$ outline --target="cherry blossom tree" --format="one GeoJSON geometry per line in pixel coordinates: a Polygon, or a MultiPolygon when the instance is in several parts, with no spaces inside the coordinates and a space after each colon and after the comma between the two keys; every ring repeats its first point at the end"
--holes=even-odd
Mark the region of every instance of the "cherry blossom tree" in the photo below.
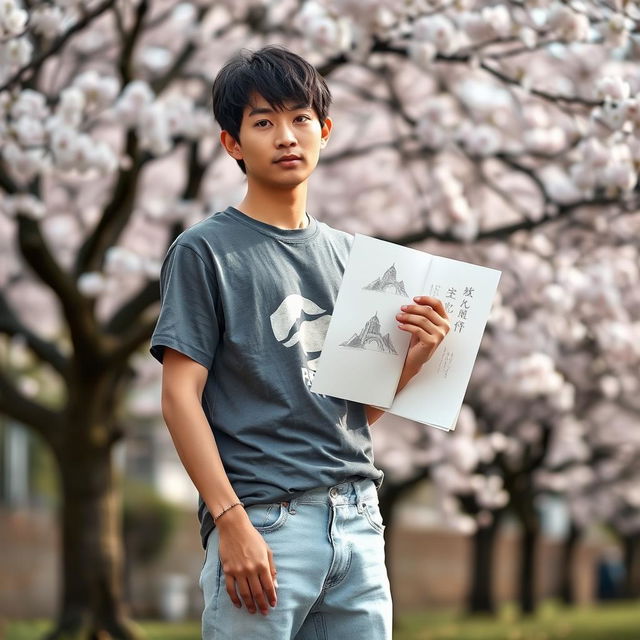
{"type": "Polygon", "coordinates": [[[629,214],[612,222],[605,233],[596,234],[587,219],[555,231],[555,245],[538,234],[515,233],[507,243],[485,249],[483,261],[490,255],[505,272],[483,344],[455,434],[437,434],[431,477],[441,492],[442,509],[455,527],[475,534],[476,563],[469,606],[473,610],[494,610],[491,594],[492,552],[497,520],[507,505],[523,526],[520,589],[522,610],[529,612],[535,608],[535,551],[540,529],[538,499],[548,491],[565,498],[572,514],[573,538],[569,537],[568,556],[574,552],[578,526],[581,531],[590,523],[624,522],[624,530],[634,535],[633,507],[637,498],[630,481],[621,482],[616,470],[632,473],[628,463],[637,455],[638,429],[631,426],[637,418],[638,367],[640,360],[637,319],[640,315],[638,249],[634,240],[640,223],[638,214],[629,214]],[[599,416],[604,407],[619,407],[617,429],[599,416]],[[600,492],[609,511],[585,509],[584,500],[591,501],[600,492]]]}
{"type": "MultiPolygon", "coordinates": [[[[46,4],[9,0],[0,5],[0,243],[0,325],[7,365],[0,373],[0,410],[34,430],[51,447],[58,465],[62,495],[63,586],[59,619],[49,638],[71,633],[128,638],[140,635],[122,603],[119,507],[112,457],[113,447],[126,433],[127,393],[146,367],[157,367],[145,351],[157,314],[159,266],[168,245],[184,228],[239,197],[244,184],[234,162],[221,151],[209,106],[210,85],[221,63],[236,49],[280,42],[303,54],[325,74],[334,94],[332,141],[311,183],[310,206],[319,218],[346,230],[373,234],[406,244],[437,240],[453,257],[479,259],[504,271],[494,330],[488,333],[469,404],[456,435],[433,437],[432,449],[416,446],[407,470],[397,474],[398,454],[424,435],[408,426],[406,443],[385,449],[385,464],[397,472],[389,474],[390,496],[423,477],[428,467],[438,485],[447,488],[452,469],[469,484],[480,515],[504,507],[508,469],[476,473],[468,452],[470,445],[484,447],[484,464],[520,457],[528,442],[535,446],[543,423],[550,443],[563,420],[571,420],[576,390],[556,348],[566,337],[580,341],[580,325],[557,308],[563,286],[574,295],[586,294],[569,254],[566,278],[553,283],[554,269],[527,249],[553,244],[553,236],[575,225],[587,226],[594,237],[612,225],[623,226],[638,204],[637,171],[640,160],[637,8],[633,2],[529,2],[346,0],[319,2],[254,0],[209,2],[55,0],[46,4]],[[531,297],[523,290],[536,281],[546,294],[531,297]],[[517,310],[528,301],[538,304],[524,317],[517,310]]],[[[628,317],[597,327],[595,341],[625,350],[633,324],[628,317]]],[[[454,511],[452,501],[443,497],[443,514],[470,532],[477,521],[454,511]]],[[[603,383],[606,388],[634,386],[614,370],[603,383]]]]}

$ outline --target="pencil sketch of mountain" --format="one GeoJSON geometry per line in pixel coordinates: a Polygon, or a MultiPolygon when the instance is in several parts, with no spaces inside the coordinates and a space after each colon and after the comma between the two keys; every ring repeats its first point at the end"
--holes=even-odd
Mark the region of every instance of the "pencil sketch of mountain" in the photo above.
{"type": "Polygon", "coordinates": [[[354,334],[351,338],[339,345],[354,348],[375,350],[387,353],[398,354],[392,343],[389,334],[382,336],[380,332],[380,322],[376,313],[366,323],[364,327],[359,334],[354,334]]]}
{"type": "Polygon", "coordinates": [[[405,290],[404,281],[398,281],[395,263],[388,268],[382,276],[363,288],[365,289],[383,292],[391,291],[398,295],[409,297],[405,290]]]}

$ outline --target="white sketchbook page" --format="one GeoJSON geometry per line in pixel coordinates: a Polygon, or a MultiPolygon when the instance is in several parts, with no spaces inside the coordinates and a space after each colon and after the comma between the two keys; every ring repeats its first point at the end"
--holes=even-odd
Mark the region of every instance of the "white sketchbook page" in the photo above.
{"type": "Polygon", "coordinates": [[[451,329],[431,358],[422,369],[396,396],[389,410],[394,414],[426,424],[449,430],[454,428],[464,397],[479,348],[501,273],[498,270],[438,256],[433,256],[426,284],[426,294],[439,298],[444,303],[451,325],[451,329]]]}
{"type": "Polygon", "coordinates": [[[342,280],[311,388],[314,392],[387,408],[391,405],[404,363],[411,335],[397,327],[396,316],[401,306],[420,293],[432,257],[422,252],[360,234],[356,234],[342,280]]]}

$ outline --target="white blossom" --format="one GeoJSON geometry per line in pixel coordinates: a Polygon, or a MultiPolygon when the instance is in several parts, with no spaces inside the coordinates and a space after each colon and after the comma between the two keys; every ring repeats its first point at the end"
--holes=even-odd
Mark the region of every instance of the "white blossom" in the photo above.
{"type": "Polygon", "coordinates": [[[173,94],[162,101],[170,136],[182,134],[192,116],[194,106],[193,101],[185,96],[177,94],[173,94]]]}
{"type": "Polygon", "coordinates": [[[604,375],[599,380],[599,386],[601,391],[606,398],[612,399],[617,398],[621,391],[621,385],[619,380],[615,376],[611,375],[604,375]]]}
{"type": "Polygon", "coordinates": [[[4,38],[19,35],[23,32],[28,19],[28,15],[26,11],[19,8],[13,0],[5,0],[0,6],[0,37],[4,38]]]}
{"type": "Polygon", "coordinates": [[[584,41],[588,39],[590,26],[589,20],[587,16],[576,12],[567,6],[560,4],[556,4],[549,13],[547,23],[550,29],[558,34],[559,37],[569,42],[584,41]]]}
{"type": "Polygon", "coordinates": [[[86,272],[81,274],[77,281],[78,288],[82,294],[91,298],[95,298],[106,291],[106,281],[103,275],[99,272],[86,272]]]}
{"type": "Polygon", "coordinates": [[[137,274],[144,270],[144,261],[141,256],[128,249],[118,246],[113,246],[106,251],[105,256],[105,265],[104,270],[106,274],[119,276],[117,275],[137,274]]]}
{"type": "Polygon", "coordinates": [[[33,32],[41,35],[47,39],[52,39],[61,34],[64,29],[64,14],[61,8],[55,5],[47,5],[34,8],[30,15],[29,24],[33,32]]]}
{"type": "Polygon", "coordinates": [[[490,22],[479,12],[468,12],[461,15],[459,22],[461,28],[472,42],[480,42],[487,41],[494,37],[495,33],[490,22]]]}
{"type": "Polygon", "coordinates": [[[189,2],[182,2],[175,6],[171,14],[171,25],[173,29],[184,31],[192,27],[197,17],[197,13],[194,5],[189,2]]]}
{"type": "Polygon", "coordinates": [[[630,95],[630,84],[618,76],[604,76],[597,81],[595,87],[595,94],[597,99],[602,99],[607,98],[617,101],[627,99],[630,95]]]}
{"type": "Polygon", "coordinates": [[[77,87],[82,90],[85,96],[87,108],[94,109],[101,109],[109,106],[118,94],[120,88],[118,80],[114,77],[110,76],[100,76],[96,70],[90,70],[81,74],[74,79],[72,86],[77,87]]]}
{"type": "Polygon", "coordinates": [[[307,33],[313,21],[326,18],[328,15],[326,8],[318,2],[312,1],[308,1],[303,4],[300,10],[296,15],[294,19],[294,25],[304,33],[307,33]]]}
{"type": "Polygon", "coordinates": [[[114,107],[120,121],[127,126],[133,126],[137,123],[140,116],[144,109],[152,103],[154,99],[154,94],[147,82],[140,80],[135,80],[127,84],[119,99],[114,107]]]}
{"type": "Polygon", "coordinates": [[[335,19],[327,15],[323,16],[317,16],[308,21],[306,34],[310,41],[318,48],[327,55],[334,55],[346,50],[350,47],[352,36],[352,32],[350,24],[347,20],[339,18],[335,19]]]}
{"type": "Polygon", "coordinates": [[[31,60],[33,50],[33,46],[29,40],[25,37],[19,37],[0,44],[0,69],[3,67],[19,67],[26,66],[31,60]]]}
{"type": "Polygon", "coordinates": [[[629,32],[633,27],[633,21],[620,13],[614,13],[599,26],[599,30],[605,42],[609,45],[616,47],[622,47],[626,45],[629,39],[629,32]]]}
{"type": "Polygon", "coordinates": [[[434,43],[430,42],[416,41],[414,40],[409,42],[408,47],[408,53],[409,57],[420,69],[429,70],[433,61],[437,54],[437,49],[434,43]]]}
{"type": "Polygon", "coordinates": [[[524,45],[530,49],[533,49],[536,45],[538,41],[538,34],[533,28],[522,25],[518,25],[514,27],[516,37],[520,39],[524,45]]]}
{"type": "Polygon", "coordinates": [[[76,153],[79,143],[79,135],[77,131],[69,127],[62,126],[54,128],[51,132],[50,145],[57,165],[63,170],[71,169],[75,166],[76,160],[76,153]]]}
{"type": "Polygon", "coordinates": [[[97,170],[102,175],[106,175],[115,171],[118,167],[118,158],[111,148],[107,143],[102,142],[95,145],[90,160],[91,166],[97,170]]]}
{"type": "Polygon", "coordinates": [[[95,146],[95,142],[91,136],[86,134],[79,134],[76,138],[72,156],[73,167],[82,173],[88,171],[92,166],[92,162],[95,146]]]}
{"type": "Polygon", "coordinates": [[[79,87],[67,87],[61,92],[59,101],[55,112],[60,122],[64,123],[74,128],[79,127],[81,122],[86,102],[85,94],[79,87]]]}
{"type": "Polygon", "coordinates": [[[155,155],[161,155],[167,152],[171,149],[172,143],[167,110],[163,104],[158,101],[142,109],[138,125],[138,132],[141,148],[147,149],[155,155]]]}
{"type": "Polygon", "coordinates": [[[608,164],[610,155],[608,150],[600,141],[595,138],[590,138],[580,144],[580,148],[583,154],[583,161],[589,166],[596,169],[603,168],[608,164]]]}
{"type": "Polygon", "coordinates": [[[507,363],[505,370],[506,375],[511,377],[514,388],[520,394],[526,397],[533,397],[537,395],[557,393],[562,388],[563,382],[562,376],[556,371],[553,360],[546,354],[537,352],[522,358],[513,360],[507,363]]]}
{"type": "Polygon", "coordinates": [[[523,140],[526,147],[533,152],[548,154],[554,154],[561,150],[566,146],[567,138],[565,131],[559,126],[554,126],[545,129],[539,128],[534,128],[528,129],[523,132],[523,140]]]}
{"type": "Polygon", "coordinates": [[[637,171],[630,163],[624,162],[611,162],[605,169],[603,173],[603,182],[606,186],[619,188],[624,191],[629,191],[633,189],[637,183],[638,177],[637,171]]]}
{"type": "Polygon", "coordinates": [[[10,167],[12,171],[24,180],[30,180],[43,169],[47,164],[43,148],[23,150],[16,144],[12,142],[8,142],[2,150],[2,155],[6,164],[10,167]]]}
{"type": "Polygon", "coordinates": [[[494,127],[487,124],[482,124],[472,128],[468,132],[465,139],[465,144],[469,152],[473,155],[481,155],[486,156],[495,154],[501,148],[501,133],[494,127]]]}
{"type": "Polygon", "coordinates": [[[41,200],[30,194],[19,194],[14,196],[7,198],[6,204],[7,212],[11,215],[15,216],[19,213],[35,220],[39,220],[44,218],[46,214],[46,208],[44,204],[41,200]]]}
{"type": "Polygon", "coordinates": [[[572,164],[569,170],[571,178],[576,186],[583,191],[592,189],[597,184],[597,174],[593,167],[583,163],[577,163],[573,165],[572,164]]]}
{"type": "Polygon", "coordinates": [[[12,127],[19,142],[25,146],[43,145],[45,138],[45,130],[42,121],[26,115],[24,115],[13,122],[12,127]]]}
{"type": "Polygon", "coordinates": [[[43,94],[31,89],[25,89],[19,94],[17,100],[10,106],[10,114],[15,120],[23,116],[27,116],[36,119],[46,118],[49,114],[49,110],[46,103],[46,98],[43,94]]]}
{"type": "Polygon", "coordinates": [[[459,41],[457,30],[453,23],[444,16],[439,14],[431,16],[424,16],[417,19],[413,26],[413,38],[418,41],[428,42],[434,45],[438,51],[447,54],[453,53],[457,49],[459,41]]]}
{"type": "Polygon", "coordinates": [[[155,74],[159,74],[169,69],[173,58],[172,52],[165,47],[155,46],[147,46],[140,49],[135,58],[136,68],[149,71],[155,74]]]}
{"type": "Polygon", "coordinates": [[[199,108],[194,109],[189,119],[183,124],[183,131],[186,136],[192,139],[198,140],[205,136],[213,134],[213,125],[212,118],[208,110],[199,108]]]}
{"type": "Polygon", "coordinates": [[[494,5],[496,6],[484,7],[481,11],[482,17],[491,27],[495,35],[499,37],[506,37],[511,34],[512,24],[511,16],[506,6],[502,5],[494,5]]]}

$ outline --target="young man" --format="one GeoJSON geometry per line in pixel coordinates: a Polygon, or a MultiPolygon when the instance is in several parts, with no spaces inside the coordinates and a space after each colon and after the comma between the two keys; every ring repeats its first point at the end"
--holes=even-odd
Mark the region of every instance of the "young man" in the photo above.
{"type": "MultiPolygon", "coordinates": [[[[213,85],[213,112],[221,127],[220,142],[248,177],[245,199],[187,228],[171,245],[161,268],[161,311],[151,342],[151,353],[163,364],[162,412],[179,455],[200,496],[198,516],[205,555],[199,583],[204,595],[202,638],[220,640],[301,640],[314,639],[389,640],[391,636],[391,597],[385,563],[384,528],[376,495],[384,476],[374,465],[369,427],[383,412],[374,408],[310,392],[310,387],[353,237],[330,227],[306,212],[307,184],[333,127],[327,112],[332,98],[323,79],[308,62],[282,47],[270,46],[255,52],[244,50],[222,68],[213,85]]],[[[398,322],[413,336],[398,389],[420,370],[450,329],[441,301],[424,296],[399,311],[398,322]]]]}

